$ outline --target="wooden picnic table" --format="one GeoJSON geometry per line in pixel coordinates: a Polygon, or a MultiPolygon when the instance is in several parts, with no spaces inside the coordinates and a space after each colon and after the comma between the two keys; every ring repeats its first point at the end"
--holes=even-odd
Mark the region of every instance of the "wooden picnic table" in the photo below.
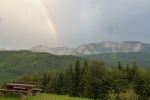
{"type": "Polygon", "coordinates": [[[40,95],[41,92],[43,87],[42,82],[38,82],[26,81],[19,81],[16,83],[12,83],[6,84],[6,89],[0,89],[1,95],[3,96],[7,94],[20,94],[21,97],[24,98],[31,96],[32,96],[32,92],[35,96],[40,95]]]}
{"type": "Polygon", "coordinates": [[[42,82],[38,82],[28,81],[18,81],[15,83],[22,84],[27,84],[34,85],[36,86],[32,88],[32,93],[33,91],[34,96],[36,96],[40,95],[41,92],[43,87],[42,82]]]}
{"type": "Polygon", "coordinates": [[[6,84],[6,89],[0,89],[2,96],[4,96],[6,94],[20,94],[21,97],[24,98],[31,96],[32,96],[32,87],[33,89],[36,85],[23,84],[19,84],[9,83],[11,84],[6,84]]]}
{"type": "Polygon", "coordinates": [[[8,90],[18,90],[27,91],[28,92],[28,96],[31,96],[32,94],[32,88],[36,86],[36,85],[22,84],[17,84],[9,83],[11,84],[6,84],[7,91],[8,90]]]}

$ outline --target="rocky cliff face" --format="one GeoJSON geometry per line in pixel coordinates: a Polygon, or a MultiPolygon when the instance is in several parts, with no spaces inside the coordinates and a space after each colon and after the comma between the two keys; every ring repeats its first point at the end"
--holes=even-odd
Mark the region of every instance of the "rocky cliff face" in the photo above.
{"type": "Polygon", "coordinates": [[[59,55],[70,55],[73,51],[75,49],[64,47],[62,47],[50,48],[46,46],[42,45],[37,45],[37,46],[30,49],[30,51],[37,52],[45,52],[54,54],[59,55]]]}
{"type": "Polygon", "coordinates": [[[73,54],[82,54],[86,55],[91,54],[108,53],[123,52],[146,52],[143,50],[147,50],[150,49],[150,44],[146,44],[139,42],[129,41],[125,41],[121,43],[116,43],[104,41],[105,42],[102,42],[90,44],[80,46],[74,50],[73,54]]]}
{"type": "Polygon", "coordinates": [[[150,55],[150,44],[143,43],[138,41],[125,41],[121,43],[117,43],[105,41],[103,42],[95,43],[82,45],[74,49],[65,47],[48,48],[48,47],[41,45],[39,45],[30,49],[30,51],[39,52],[46,52],[58,55],[87,55],[92,54],[107,53],[124,52],[142,52],[149,53],[150,55]]]}

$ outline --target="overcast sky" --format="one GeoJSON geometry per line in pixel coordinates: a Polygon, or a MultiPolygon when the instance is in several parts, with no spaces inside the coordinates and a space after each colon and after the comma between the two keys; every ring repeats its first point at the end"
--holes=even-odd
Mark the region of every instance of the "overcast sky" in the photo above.
{"type": "Polygon", "coordinates": [[[139,41],[150,44],[150,0],[0,0],[0,48],[9,49],[29,49],[37,45],[45,45],[49,47],[64,46],[74,48],[80,45],[85,44],[106,41],[116,42],[119,43],[123,41],[139,41]],[[56,33],[54,34],[49,25],[46,13],[49,15],[49,18],[52,22],[55,29],[56,33]]]}

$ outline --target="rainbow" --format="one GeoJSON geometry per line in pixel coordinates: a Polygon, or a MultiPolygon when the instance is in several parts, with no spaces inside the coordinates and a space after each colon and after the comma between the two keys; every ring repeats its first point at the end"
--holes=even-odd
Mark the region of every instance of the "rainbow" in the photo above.
{"type": "Polygon", "coordinates": [[[50,17],[45,6],[41,0],[38,0],[39,3],[43,11],[46,18],[48,22],[48,24],[53,35],[55,39],[55,41],[57,44],[58,45],[59,45],[58,38],[58,36],[55,28],[51,18],[50,17]]]}

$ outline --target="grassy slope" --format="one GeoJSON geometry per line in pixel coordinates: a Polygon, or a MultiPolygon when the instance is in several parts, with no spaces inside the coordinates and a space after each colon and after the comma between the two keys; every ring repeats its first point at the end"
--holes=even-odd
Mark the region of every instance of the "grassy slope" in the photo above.
{"type": "Polygon", "coordinates": [[[108,62],[113,64],[117,64],[120,59],[122,65],[130,64],[128,65],[132,66],[134,61],[135,62],[136,62],[139,67],[143,69],[150,68],[150,55],[145,53],[139,52],[130,52],[128,53],[112,53],[100,54],[86,55],[82,56],[82,57],[94,60],[99,60],[101,59],[108,62]]]}
{"type": "MultiPolygon", "coordinates": [[[[22,100],[88,100],[89,99],[81,98],[75,98],[64,95],[59,95],[45,94],[44,93],[39,96],[33,96],[22,100]]],[[[23,99],[22,98],[16,95],[6,95],[8,96],[0,97],[0,100],[21,100],[23,99]]]]}

